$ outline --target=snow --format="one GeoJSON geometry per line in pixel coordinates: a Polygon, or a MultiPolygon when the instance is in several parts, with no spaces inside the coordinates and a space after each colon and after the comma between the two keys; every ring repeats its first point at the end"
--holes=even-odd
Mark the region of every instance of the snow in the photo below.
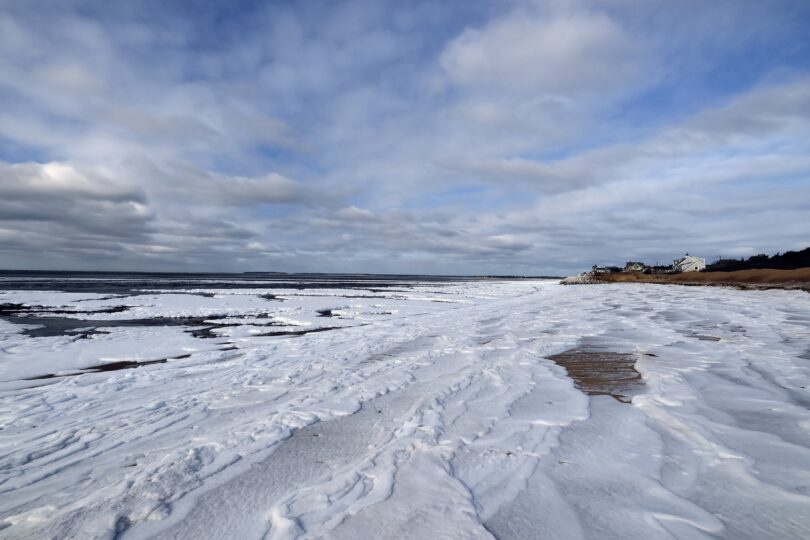
{"type": "Polygon", "coordinates": [[[810,295],[794,291],[741,291],[732,289],[631,284],[567,287],[541,280],[404,283],[392,288],[263,288],[252,280],[240,288],[151,289],[128,295],[0,290],[0,302],[43,306],[23,326],[0,320],[0,537],[161,538],[386,538],[810,538],[810,295]],[[605,396],[585,396],[549,357],[584,343],[635,356],[644,384],[628,405],[605,396]],[[104,333],[31,337],[22,332],[57,307],[61,317],[81,319],[104,333]],[[210,317],[211,337],[194,337],[187,326],[115,326],[116,322],[170,317],[210,317]],[[112,361],[167,361],[104,373],[83,371],[112,361]],[[118,305],[129,309],[108,314],[97,311],[118,305]],[[323,330],[282,336],[275,331],[323,330]]]}

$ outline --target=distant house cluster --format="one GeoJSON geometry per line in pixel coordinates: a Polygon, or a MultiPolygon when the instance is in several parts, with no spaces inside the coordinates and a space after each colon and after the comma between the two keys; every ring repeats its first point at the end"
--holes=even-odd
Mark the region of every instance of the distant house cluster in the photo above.
{"type": "Polygon", "coordinates": [[[591,275],[614,273],[634,273],[657,274],[666,274],[701,271],[706,269],[706,261],[702,258],[686,254],[686,255],[673,261],[672,265],[648,265],[642,262],[636,261],[628,261],[623,268],[616,266],[600,266],[594,265],[590,273],[591,275]]]}

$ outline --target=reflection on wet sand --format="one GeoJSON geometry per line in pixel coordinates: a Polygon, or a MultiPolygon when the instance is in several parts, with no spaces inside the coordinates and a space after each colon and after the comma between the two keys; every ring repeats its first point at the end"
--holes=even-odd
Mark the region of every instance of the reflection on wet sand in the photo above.
{"type": "Polygon", "coordinates": [[[640,375],[634,368],[636,357],[632,354],[620,353],[590,349],[575,348],[549,357],[548,358],[564,368],[580,390],[589,395],[608,395],[623,403],[630,403],[629,397],[642,385],[640,375]]]}

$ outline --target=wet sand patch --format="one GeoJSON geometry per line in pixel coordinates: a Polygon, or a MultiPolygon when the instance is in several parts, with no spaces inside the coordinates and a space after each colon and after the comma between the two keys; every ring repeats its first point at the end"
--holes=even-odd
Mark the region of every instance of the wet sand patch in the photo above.
{"type": "Polygon", "coordinates": [[[634,368],[636,357],[632,354],[612,352],[589,348],[576,348],[547,357],[567,370],[568,375],[574,382],[577,388],[588,395],[608,395],[623,403],[630,403],[630,397],[638,391],[643,385],[640,375],[634,368]]]}

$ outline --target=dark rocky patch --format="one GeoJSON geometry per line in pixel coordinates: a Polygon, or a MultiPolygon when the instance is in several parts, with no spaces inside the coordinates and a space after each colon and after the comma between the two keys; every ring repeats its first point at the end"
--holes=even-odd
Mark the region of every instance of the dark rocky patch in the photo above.
{"type": "Polygon", "coordinates": [[[333,294],[313,294],[301,295],[291,294],[287,296],[291,296],[322,297],[337,298],[362,299],[380,299],[399,300],[408,299],[403,296],[385,296],[363,295],[353,295],[341,294],[337,295],[333,294]]]}
{"type": "Polygon", "coordinates": [[[62,377],[65,376],[75,375],[78,374],[61,375],[51,374],[53,373],[49,374],[44,375],[27,378],[21,379],[27,381],[42,380],[62,377]]]}
{"type": "MultiPolygon", "coordinates": [[[[187,331],[195,337],[204,338],[217,338],[222,337],[213,332],[217,329],[232,326],[258,326],[263,327],[288,325],[274,321],[259,323],[233,322],[226,321],[233,316],[224,314],[188,317],[160,317],[140,319],[94,320],[61,317],[47,317],[26,315],[34,312],[24,311],[22,315],[17,303],[0,305],[0,309],[5,309],[6,314],[0,313],[0,317],[14,324],[36,326],[22,330],[23,335],[34,338],[40,337],[73,336],[80,340],[103,332],[99,328],[151,326],[183,326],[192,327],[187,331]]],[[[270,314],[264,313],[250,318],[270,318],[270,314]]],[[[29,309],[23,305],[22,310],[29,309]]]]}
{"type": "MultiPolygon", "coordinates": [[[[215,332],[216,330],[229,327],[243,326],[266,327],[273,327],[288,326],[288,324],[274,321],[263,323],[229,322],[211,324],[210,322],[204,322],[196,326],[202,326],[199,328],[194,328],[186,331],[195,337],[203,339],[219,338],[222,337],[215,332]]],[[[262,318],[266,315],[259,315],[252,318],[262,318]]]]}
{"type": "Polygon", "coordinates": [[[166,363],[170,360],[177,360],[191,357],[191,353],[167,358],[152,360],[133,361],[125,360],[106,363],[93,366],[81,369],[75,372],[58,375],[56,374],[48,374],[27,378],[22,380],[40,380],[56,378],[76,376],[88,373],[92,373],[109,372],[137,368],[149,365],[166,363]]]}
{"type": "Polygon", "coordinates": [[[144,319],[98,320],[91,320],[60,317],[3,316],[2,318],[15,324],[24,325],[36,325],[37,327],[23,330],[22,333],[30,337],[51,337],[69,335],[76,335],[80,337],[86,337],[98,332],[98,328],[152,326],[214,326],[206,321],[216,320],[227,316],[185,317],[179,317],[175,318],[163,317],[144,319]]]}
{"type": "Polygon", "coordinates": [[[50,314],[107,314],[124,312],[132,307],[123,305],[86,311],[87,310],[66,309],[62,306],[59,308],[37,305],[31,306],[23,304],[17,304],[7,303],[5,304],[0,304],[0,317],[12,315],[21,315],[45,313],[50,314]]]}
{"type": "MultiPolygon", "coordinates": [[[[166,363],[169,359],[157,359],[159,360],[139,361],[119,361],[96,365],[90,368],[86,368],[81,371],[84,373],[108,372],[136,368],[148,365],[166,363]]],[[[185,358],[191,355],[184,355],[185,358]]]]}
{"type": "Polygon", "coordinates": [[[56,309],[50,309],[46,307],[42,307],[40,311],[52,314],[108,314],[124,312],[132,308],[130,307],[132,306],[121,305],[117,306],[112,306],[112,307],[86,311],[84,310],[56,309]]]}
{"type": "Polygon", "coordinates": [[[719,337],[707,335],[695,334],[691,334],[688,336],[702,341],[708,341],[717,342],[721,341],[721,338],[719,337]]]}
{"type": "MultiPolygon", "coordinates": [[[[409,293],[413,291],[413,287],[409,287],[406,289],[397,289],[391,288],[387,289],[367,288],[366,291],[374,293],[390,293],[394,292],[405,293],[409,293]]],[[[432,291],[432,293],[437,294],[449,294],[449,293],[437,291],[432,291]]]]}
{"type": "Polygon", "coordinates": [[[203,339],[213,339],[222,337],[215,333],[215,330],[219,329],[224,328],[231,325],[218,325],[214,326],[206,326],[187,330],[185,331],[193,336],[193,337],[203,339]]]}
{"type": "Polygon", "coordinates": [[[29,309],[27,305],[22,304],[10,303],[4,303],[0,305],[0,318],[9,315],[15,315],[19,313],[24,312],[29,309]]]}
{"type": "Polygon", "coordinates": [[[299,336],[311,333],[321,332],[343,328],[341,327],[319,327],[312,329],[297,330],[281,331],[277,331],[255,334],[251,337],[260,337],[283,336],[299,336]]]}

